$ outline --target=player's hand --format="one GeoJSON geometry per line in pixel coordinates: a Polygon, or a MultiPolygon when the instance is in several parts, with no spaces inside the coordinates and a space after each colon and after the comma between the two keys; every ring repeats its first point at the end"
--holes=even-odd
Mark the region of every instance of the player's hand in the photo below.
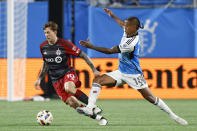
{"type": "Polygon", "coordinates": [[[94,73],[95,78],[99,76],[100,76],[100,72],[97,70],[95,70],[94,73]]]}
{"type": "Polygon", "coordinates": [[[87,40],[89,41],[83,41],[81,40],[79,41],[80,45],[81,45],[87,48],[90,48],[92,44],[91,43],[89,39],[87,40]]]}
{"type": "Polygon", "coordinates": [[[111,18],[113,15],[112,11],[107,8],[104,8],[104,10],[111,18]]]}
{"type": "Polygon", "coordinates": [[[39,79],[37,80],[36,80],[35,84],[34,82],[35,89],[40,89],[40,84],[41,80],[39,79]]]}

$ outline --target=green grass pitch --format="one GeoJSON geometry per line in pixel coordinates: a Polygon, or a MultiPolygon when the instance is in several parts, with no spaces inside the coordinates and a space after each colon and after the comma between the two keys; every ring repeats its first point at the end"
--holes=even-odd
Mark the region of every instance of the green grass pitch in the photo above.
{"type": "Polygon", "coordinates": [[[52,100],[48,102],[34,102],[30,101],[20,102],[14,102],[0,101],[0,131],[197,131],[197,100],[164,100],[173,111],[178,115],[182,117],[188,121],[189,125],[187,126],[183,126],[179,125],[170,119],[170,118],[167,114],[160,110],[155,106],[151,104],[144,100],[98,100],[97,104],[104,110],[103,116],[107,117],[109,124],[106,126],[99,126],[96,120],[94,120],[79,114],[74,110],[68,106],[64,104],[61,100],[52,100]],[[36,121],[36,116],[39,111],[44,109],[52,112],[54,118],[52,124],[49,126],[40,126],[36,121]]]}

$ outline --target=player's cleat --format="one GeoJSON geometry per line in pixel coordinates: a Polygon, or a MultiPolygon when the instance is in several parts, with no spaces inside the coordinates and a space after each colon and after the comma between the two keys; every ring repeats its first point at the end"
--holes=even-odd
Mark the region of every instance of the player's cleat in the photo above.
{"type": "Polygon", "coordinates": [[[83,115],[88,116],[93,115],[93,109],[92,109],[88,107],[77,107],[76,109],[78,113],[83,114],[83,115]]]}
{"type": "Polygon", "coordinates": [[[100,115],[97,115],[95,114],[91,116],[90,117],[97,120],[99,124],[100,125],[104,126],[108,124],[108,123],[107,119],[100,115]]]}
{"type": "Polygon", "coordinates": [[[101,109],[97,106],[93,108],[85,107],[77,107],[76,109],[78,113],[83,114],[86,116],[96,114],[101,114],[102,113],[102,109],[101,109]]]}
{"type": "Polygon", "coordinates": [[[188,122],[182,118],[180,117],[175,117],[177,118],[171,118],[176,121],[174,122],[178,122],[176,123],[183,125],[188,125],[188,122]]]}
{"type": "Polygon", "coordinates": [[[104,111],[102,109],[97,106],[94,108],[93,109],[93,113],[96,114],[100,114],[104,111]]]}
{"type": "MultiPolygon", "coordinates": [[[[98,114],[94,114],[92,109],[91,109],[87,107],[77,107],[76,109],[78,113],[82,114],[91,118],[94,119],[98,120],[99,124],[100,125],[104,126],[108,124],[108,123],[107,119],[102,116],[98,114]]],[[[99,109],[102,111],[100,108],[99,109]]]]}
{"type": "Polygon", "coordinates": [[[99,125],[106,126],[108,123],[107,118],[106,120],[103,116],[100,121],[99,119],[99,125]]]}

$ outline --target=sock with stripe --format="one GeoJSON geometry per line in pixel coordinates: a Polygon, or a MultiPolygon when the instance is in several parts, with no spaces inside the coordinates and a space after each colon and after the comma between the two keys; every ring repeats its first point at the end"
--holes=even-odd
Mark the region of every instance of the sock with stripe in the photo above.
{"type": "Polygon", "coordinates": [[[80,90],[78,88],[76,92],[74,95],[77,99],[87,105],[88,103],[88,96],[80,90]]]}
{"type": "Polygon", "coordinates": [[[165,103],[162,99],[158,98],[156,98],[156,100],[154,104],[162,110],[171,116],[171,118],[176,118],[177,117],[172,111],[165,103]]]}
{"type": "Polygon", "coordinates": [[[92,86],[89,96],[88,104],[87,107],[92,108],[94,108],[96,105],[96,101],[100,93],[101,87],[101,85],[97,83],[93,83],[92,86]]]}

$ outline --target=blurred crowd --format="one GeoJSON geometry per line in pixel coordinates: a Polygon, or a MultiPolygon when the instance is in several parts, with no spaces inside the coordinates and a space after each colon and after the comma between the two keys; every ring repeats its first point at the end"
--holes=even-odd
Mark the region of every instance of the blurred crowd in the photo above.
{"type": "Polygon", "coordinates": [[[100,5],[101,6],[116,7],[120,7],[124,5],[134,5],[138,6],[139,4],[138,0],[87,0],[91,6],[96,6],[100,5]]]}
{"type": "MultiPolygon", "coordinates": [[[[110,7],[118,7],[131,6],[135,6],[152,5],[176,5],[174,6],[179,5],[184,5],[182,6],[187,5],[185,6],[190,5],[192,5],[196,7],[197,7],[197,0],[63,0],[68,2],[75,1],[86,1],[90,4],[89,5],[93,6],[110,7]]],[[[44,1],[50,1],[48,0],[14,0],[17,1],[36,2],[41,1],[39,2],[44,1]]],[[[0,0],[1,1],[7,1],[5,0],[0,0]]]]}

